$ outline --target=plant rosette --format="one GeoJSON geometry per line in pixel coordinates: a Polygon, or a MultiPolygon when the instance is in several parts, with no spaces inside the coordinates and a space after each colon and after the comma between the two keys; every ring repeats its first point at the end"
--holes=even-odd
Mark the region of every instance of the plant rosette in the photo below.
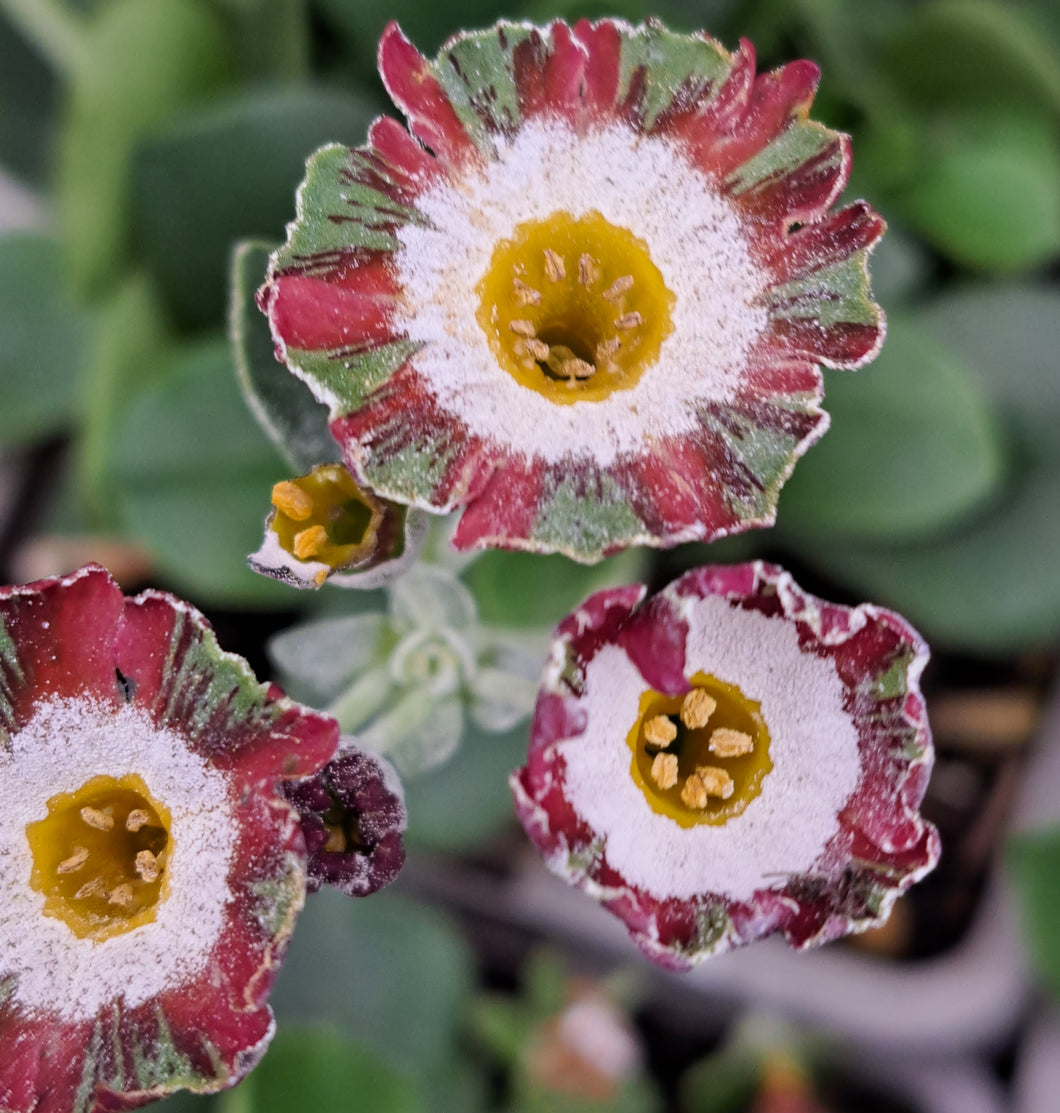
{"type": "Polygon", "coordinates": [[[872,359],[883,339],[882,314],[870,297],[867,257],[885,224],[864,202],[833,210],[850,172],[849,139],[808,119],[819,69],[805,60],[756,76],[754,49],[745,41],[731,54],[709,37],[605,20],[543,27],[509,23],[454,37],[428,62],[391,23],[379,44],[379,71],[412,134],[391,117],[375,120],[364,147],[327,146],[312,157],[286,244],[273,255],[258,303],[268,315],[277,353],[330,409],[330,428],[352,472],[378,495],[440,514],[464,508],[453,542],[458,548],[502,547],[563,554],[587,563],[630,545],[670,546],[772,524],[779,490],[800,455],[825,432],[820,365],[852,369],[872,359]]]}
{"type": "Polygon", "coordinates": [[[559,626],[536,705],[527,764],[511,777],[518,815],[552,871],[591,895],[624,921],[633,939],[650,958],[672,969],[686,969],[699,960],[780,931],[800,949],[883,923],[896,897],[933,868],[940,852],[937,831],[918,814],[934,754],[918,681],[929,654],[919,635],[899,616],[869,603],[853,608],[827,603],[801,590],[784,570],[758,562],[693,570],[650,599],[641,585],[596,593],[559,626]]]}
{"type": "Polygon", "coordinates": [[[0,1109],[8,1113],[77,1113],[137,1107],[181,1088],[208,1093],[234,1084],[258,1062],[275,1027],[266,999],[305,895],[306,849],[297,814],[280,795],[279,782],[312,774],[330,760],[338,741],[337,723],[289,701],[278,688],[259,684],[243,659],[221,651],[205,618],[185,603],[153,590],[127,600],[105,570],[91,566],[69,576],[0,590],[0,882],[0,1109]]]}

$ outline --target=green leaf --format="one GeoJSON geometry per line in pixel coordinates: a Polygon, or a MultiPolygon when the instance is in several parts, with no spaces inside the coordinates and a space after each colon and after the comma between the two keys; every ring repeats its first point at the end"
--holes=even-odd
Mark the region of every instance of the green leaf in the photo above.
{"type": "Polygon", "coordinates": [[[284,467],[245,408],[232,372],[229,347],[222,337],[181,349],[162,378],[133,403],[119,429],[113,462],[115,493],[126,528],[147,546],[175,586],[199,597],[221,603],[282,605],[290,602],[290,589],[251,572],[245,562],[246,554],[258,548],[272,484],[284,476],[284,467]]]}
{"type": "Polygon", "coordinates": [[[406,779],[405,786],[409,823],[406,839],[409,845],[435,851],[461,851],[484,845],[506,826],[513,824],[514,813],[508,779],[511,772],[525,761],[527,746],[527,724],[502,734],[487,734],[468,723],[459,749],[447,763],[420,776],[406,779]]]}
{"type": "Polygon", "coordinates": [[[281,1027],[296,1020],[334,1025],[369,1048],[396,1069],[421,1077],[442,1070],[453,1056],[473,982],[471,958],[465,944],[442,916],[388,889],[365,900],[353,900],[328,887],[309,898],[271,997],[281,1027]]]}
{"type": "Polygon", "coordinates": [[[80,382],[88,361],[92,338],[92,321],[65,296],[59,247],[50,238],[28,233],[0,237],[0,379],[3,383],[3,401],[0,407],[0,446],[7,447],[27,443],[54,433],[73,423],[80,412],[80,382]]]}
{"type": "Polygon", "coordinates": [[[1024,934],[1033,966],[1056,1001],[1060,1004],[1060,825],[1017,835],[1012,838],[1007,849],[1006,860],[1010,876],[1013,881],[1020,910],[1024,934]]]}
{"type": "Polygon", "coordinates": [[[688,1070],[682,1079],[680,1088],[682,1113],[742,1113],[752,1102],[759,1082],[760,1072],[760,1056],[751,1051],[729,1047],[720,1053],[700,1061],[688,1070]]]}
{"type": "Polygon", "coordinates": [[[1060,633],[1060,580],[1055,573],[1056,554],[1060,549],[1060,446],[1055,433],[1060,411],[1056,386],[1060,360],[1060,295],[1047,287],[991,285],[961,289],[928,306],[919,317],[925,327],[962,355],[1009,428],[1015,465],[994,502],[948,535],[917,546],[878,546],[805,543],[802,555],[861,592],[903,611],[929,638],[954,647],[994,655],[1049,641],[1060,633]]]}
{"type": "Polygon", "coordinates": [[[132,170],[132,200],[136,242],[149,269],[155,274],[180,323],[193,327],[219,322],[224,311],[228,261],[234,240],[258,235],[279,238],[286,222],[294,217],[294,192],[305,173],[305,159],[324,142],[362,143],[377,105],[349,94],[316,87],[289,87],[284,89],[250,93],[184,117],[167,129],[140,143],[135,153],[132,170]]]}
{"type": "Polygon", "coordinates": [[[90,518],[98,527],[111,528],[114,518],[113,477],[110,472],[116,426],[132,399],[156,379],[168,342],[166,327],[154,288],[141,273],[132,273],[110,292],[100,309],[96,331],[82,390],[84,419],[77,446],[76,466],[78,491],[90,518]]]}
{"type": "MultiPolygon", "coordinates": [[[[129,164],[135,142],[169,120],[177,110],[213,95],[230,77],[230,55],[222,23],[206,0],[116,0],[103,6],[87,28],[82,59],[72,81],[66,117],[59,137],[57,199],[71,279],[79,291],[96,292],[111,281],[125,260],[130,245],[129,164]]],[[[181,234],[191,237],[194,230],[185,228],[181,234]]]]}
{"type": "Polygon", "coordinates": [[[320,1026],[309,1028],[280,1030],[262,1062],[241,1086],[249,1091],[248,1113],[296,1113],[338,1111],[355,1108],[373,1113],[416,1113],[425,1107],[415,1084],[395,1071],[367,1048],[338,1031],[320,1026]]]}
{"type": "Polygon", "coordinates": [[[1060,291],[1048,286],[990,284],[957,288],[925,307],[920,318],[926,327],[951,350],[960,355],[1018,434],[1042,452],[1060,455],[1056,432],[1060,419],[1060,291]]]}
{"type": "Polygon", "coordinates": [[[306,473],[316,464],[339,461],[341,454],[327,427],[328,408],[317,402],[306,385],[277,360],[267,319],[257,308],[253,295],[264,279],[270,248],[264,244],[248,241],[238,245],[233,255],[229,307],[229,324],[238,379],[248,406],[262,428],[295,472],[306,473]]]}
{"type": "Polygon", "coordinates": [[[961,361],[908,318],[891,317],[883,352],[869,368],[855,373],[826,371],[825,407],[833,417],[829,433],[799,462],[780,499],[780,527],[806,535],[857,538],[894,538],[935,533],[966,514],[996,491],[1002,476],[1002,460],[998,432],[990,408],[976,382],[961,361]]]}
{"type": "Polygon", "coordinates": [[[1016,109],[1047,106],[1060,113],[1060,55],[1035,24],[1013,4],[982,0],[938,0],[913,7],[885,51],[889,71],[905,95],[919,104],[933,108],[940,104],[1004,106],[1016,109]]]}
{"type": "Polygon", "coordinates": [[[1052,125],[1033,114],[983,112],[944,118],[926,133],[919,171],[893,201],[929,242],[959,263],[977,269],[1015,270],[1041,265],[1060,252],[1060,155],[1052,125]]]}
{"type": "Polygon", "coordinates": [[[1014,475],[994,506],[945,537],[918,546],[880,546],[806,543],[800,550],[802,556],[875,601],[899,609],[933,643],[994,656],[1049,642],[1060,635],[1060,579],[1055,572],[1060,543],[1060,492],[1056,458],[1036,454],[1014,475]]]}
{"type": "Polygon", "coordinates": [[[49,158],[49,143],[54,127],[54,117],[58,100],[58,88],[56,78],[41,57],[13,27],[6,16],[0,15],[0,163],[26,180],[39,185],[44,184],[47,175],[49,158]]]}
{"type": "Polygon", "coordinates": [[[513,627],[551,627],[576,608],[589,594],[607,587],[636,582],[646,574],[647,560],[642,550],[629,550],[591,566],[579,564],[559,555],[543,555],[490,550],[477,557],[464,573],[464,578],[475,597],[483,623],[513,627]]]}

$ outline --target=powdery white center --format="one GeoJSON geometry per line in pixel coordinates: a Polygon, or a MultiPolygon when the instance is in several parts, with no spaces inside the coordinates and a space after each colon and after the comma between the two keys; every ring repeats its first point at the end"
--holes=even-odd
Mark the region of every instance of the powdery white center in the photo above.
{"type": "Polygon", "coordinates": [[[685,899],[714,892],[736,900],[749,900],[758,889],[778,887],[791,875],[810,871],[839,827],[838,815],[857,787],[860,771],[856,729],[842,705],[844,689],[831,661],[800,651],[794,623],[733,607],[724,598],[687,599],[686,671],[689,676],[701,670],[738,686],[748,698],[758,700],[770,734],[771,772],[764,778],[760,795],[739,815],[722,826],[700,825],[686,828],[654,812],[630,775],[631,754],[626,737],[639,716],[638,701],[646,682],[622,649],[607,645],[586,668],[587,729],[584,734],[557,746],[566,763],[566,797],[596,832],[606,836],[606,860],[629,882],[661,898],[685,899]]]}
{"type": "Polygon", "coordinates": [[[616,125],[580,136],[559,121],[527,121],[508,147],[498,140],[498,158],[459,180],[441,181],[416,200],[433,227],[407,226],[396,232],[403,246],[394,257],[404,297],[396,312],[395,327],[427,345],[415,358],[415,367],[429,382],[440,405],[480,436],[518,453],[555,462],[565,457],[591,457],[604,467],[623,453],[641,453],[647,441],[696,429],[696,404],[732,399],[752,346],[768,325],[768,312],[755,304],[769,280],[752,262],[737,211],[670,141],[616,125]],[[599,401],[558,405],[522,385],[501,368],[476,317],[479,299],[475,287],[488,269],[496,245],[527,220],[543,220],[560,210],[579,218],[593,211],[647,242],[651,258],[675,298],[672,333],[663,342],[658,359],[634,386],[599,401]]]}
{"type": "Polygon", "coordinates": [[[12,737],[12,751],[0,754],[0,892],[0,975],[17,977],[12,999],[24,1008],[54,1011],[69,1021],[94,1017],[106,1003],[122,999],[129,1008],[194,978],[212,953],[225,922],[228,865],[238,831],[233,817],[224,810],[229,791],[226,777],[187,749],[185,741],[173,731],[156,729],[144,712],[127,704],[116,710],[90,700],[59,699],[43,704],[25,727],[12,737]],[[25,825],[47,817],[47,800],[60,793],[73,793],[93,777],[139,774],[152,796],[170,810],[172,851],[166,864],[166,879],[154,921],[105,940],[78,939],[63,921],[43,913],[44,896],[29,886],[33,865],[25,825]]]}

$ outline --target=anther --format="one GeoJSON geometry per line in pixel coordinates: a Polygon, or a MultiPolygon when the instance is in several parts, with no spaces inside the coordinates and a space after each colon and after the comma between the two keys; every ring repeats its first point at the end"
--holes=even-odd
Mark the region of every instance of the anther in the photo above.
{"type": "Polygon", "coordinates": [[[683,723],[688,729],[697,729],[706,725],[717,706],[717,701],[706,692],[701,689],[693,689],[685,695],[680,712],[680,716],[683,723]]]}
{"type": "Polygon", "coordinates": [[[553,283],[557,283],[566,277],[566,272],[564,260],[560,255],[551,249],[544,248],[544,268],[545,274],[549,281],[553,283]]]}
{"type": "Polygon", "coordinates": [[[697,766],[696,773],[703,785],[705,791],[708,795],[727,799],[732,796],[735,788],[733,780],[727,771],[719,767],[713,766],[697,766]]]}
{"type": "Polygon", "coordinates": [[[613,337],[597,344],[595,351],[595,357],[598,365],[609,363],[614,355],[618,352],[621,347],[621,340],[617,337],[613,337]]]}
{"type": "Polygon", "coordinates": [[[294,555],[300,560],[305,560],[318,554],[328,541],[327,531],[323,525],[316,524],[296,534],[293,540],[293,547],[294,555]]]}
{"type": "Polygon", "coordinates": [[[664,790],[672,788],[676,785],[678,778],[678,759],[675,754],[659,751],[653,760],[651,768],[651,775],[656,784],[664,790]]]}
{"type": "Polygon", "coordinates": [[[74,895],[74,899],[86,899],[90,897],[97,897],[105,895],[106,889],[101,877],[96,876],[80,888],[74,895]]]}
{"type": "Polygon", "coordinates": [[[616,279],[607,290],[603,292],[603,298],[610,301],[616,301],[631,289],[634,285],[634,281],[632,275],[625,275],[616,279]]]}
{"type": "Polygon", "coordinates": [[[580,284],[586,287],[593,285],[600,278],[600,270],[596,262],[590,254],[584,252],[579,259],[579,272],[578,279],[580,284]]]}
{"type": "Polygon", "coordinates": [[[149,850],[145,849],[137,852],[134,861],[135,869],[144,882],[150,883],[156,880],[160,876],[161,870],[157,857],[149,850]]]}
{"type": "Polygon", "coordinates": [[[656,715],[644,723],[644,737],[647,744],[665,748],[677,738],[677,729],[674,723],[665,715],[656,715]]]}
{"type": "Polygon", "coordinates": [[[517,302],[525,306],[538,305],[541,301],[541,293],[518,278],[513,278],[513,287],[517,302]]]}
{"type": "Polygon", "coordinates": [[[135,833],[150,822],[150,818],[147,812],[142,809],[134,809],[129,812],[125,822],[126,830],[135,833]]]}
{"type": "Polygon", "coordinates": [[[614,321],[614,326],[620,329],[627,330],[636,328],[640,326],[642,322],[642,317],[638,310],[624,314],[614,321]]]}
{"type": "Polygon", "coordinates": [[[116,905],[122,908],[127,908],[133,903],[134,899],[132,885],[128,883],[122,883],[115,887],[108,895],[108,903],[116,905]]]}
{"type": "Polygon", "coordinates": [[[73,854],[68,858],[59,863],[55,870],[59,874],[65,874],[75,872],[84,866],[89,856],[89,852],[87,848],[81,847],[75,847],[73,854]]]}
{"type": "Polygon", "coordinates": [[[314,506],[312,497],[288,479],[275,484],[272,490],[271,502],[275,507],[289,518],[295,521],[302,521],[311,517],[314,506]]]}
{"type": "Polygon", "coordinates": [[[536,338],[528,338],[523,341],[523,345],[528,353],[532,356],[535,361],[544,361],[548,359],[550,348],[548,344],[536,338]]]}
{"type": "Polygon", "coordinates": [[[718,756],[724,758],[743,756],[753,751],[754,741],[751,735],[731,728],[718,728],[712,732],[709,744],[709,750],[718,756]]]}
{"type": "Polygon", "coordinates": [[[345,832],[341,826],[336,825],[328,827],[328,835],[325,843],[322,849],[326,852],[331,853],[344,853],[348,848],[348,840],[345,832]]]}
{"type": "Polygon", "coordinates": [[[115,822],[113,816],[101,810],[86,806],[81,809],[80,814],[83,821],[89,826],[102,831],[109,831],[113,829],[115,822]]]}
{"type": "Polygon", "coordinates": [[[699,773],[693,773],[687,777],[680,793],[682,802],[691,809],[699,810],[706,807],[708,800],[708,793],[699,773]]]}
{"type": "Polygon", "coordinates": [[[534,338],[536,335],[536,328],[531,321],[524,319],[514,319],[509,324],[509,328],[513,333],[526,338],[534,338]]]}

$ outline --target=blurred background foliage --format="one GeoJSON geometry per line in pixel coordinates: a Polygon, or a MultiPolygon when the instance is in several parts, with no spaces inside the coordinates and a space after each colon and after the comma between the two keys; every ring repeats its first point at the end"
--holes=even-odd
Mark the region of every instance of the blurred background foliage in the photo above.
{"type": "MultiPolygon", "coordinates": [[[[865,196],[891,224],[873,259],[874,291],[889,315],[889,338],[878,361],[860,372],[824,372],[832,430],[800,463],[781,497],[777,528],[654,557],[656,582],[697,563],[769,555],[856,599],[870,598],[903,611],[935,645],[989,660],[1049,644],[1060,631],[1060,436],[1060,6],[1053,0],[754,0],[448,0],[0,0],[0,169],[29,197],[27,227],[0,237],[0,454],[48,459],[50,481],[21,513],[11,545],[41,533],[97,555],[101,542],[212,613],[357,611],[367,603],[329,588],[311,600],[248,571],[243,558],[258,546],[271,485],[291,471],[244,405],[226,336],[231,256],[235,240],[281,241],[306,156],[322,142],[362,143],[371,118],[390,109],[374,69],[375,41],[391,18],[428,54],[459,28],[487,25],[497,18],[658,17],[679,30],[706,29],[731,48],[744,36],[754,41],[762,70],[808,55],[823,66],[815,117],[853,134],[854,174],[846,199],[865,196]]],[[[545,1021],[540,985],[517,1016],[476,1001],[472,955],[448,921],[397,893],[354,903],[325,892],[309,903],[275,996],[282,1034],[250,1083],[212,1102],[226,1113],[345,1107],[352,1092],[374,1113],[561,1107],[535,1096],[532,1077],[509,1055],[510,1092],[496,1082],[506,1036],[545,1021]]],[[[479,845],[509,814],[505,775],[522,758],[524,729],[494,737],[472,733],[449,766],[410,787],[411,845],[438,851],[479,845]]],[[[562,560],[493,553],[459,569],[485,621],[528,626],[555,621],[603,575],[562,560]]],[[[1043,964],[1056,985],[1055,922],[1056,835],[1013,848],[1013,872],[1025,885],[1043,964]]],[[[658,1099],[639,1077],[614,1109],[654,1110],[658,1099]]],[[[233,313],[254,315],[246,296],[261,276],[243,271],[233,313]]],[[[722,1109],[690,1084],[686,1109],[722,1109]]],[[[177,1113],[195,1099],[176,1097],[167,1106],[177,1113]]],[[[621,568],[633,578],[645,570],[637,560],[621,568]]]]}

